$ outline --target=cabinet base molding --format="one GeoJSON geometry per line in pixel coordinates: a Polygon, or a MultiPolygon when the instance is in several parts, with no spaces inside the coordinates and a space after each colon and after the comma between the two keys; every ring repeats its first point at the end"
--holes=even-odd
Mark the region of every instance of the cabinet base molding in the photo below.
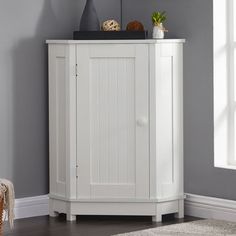
{"type": "Polygon", "coordinates": [[[90,202],[92,201],[84,202],[73,202],[64,200],[56,199],[50,199],[49,208],[49,213],[51,217],[56,217],[60,213],[67,214],[67,220],[72,221],[76,220],[76,215],[111,215],[148,216],[152,216],[153,221],[157,222],[161,222],[162,218],[162,215],[168,214],[175,213],[177,218],[183,218],[184,214],[183,199],[164,202],[103,202],[90,202]]]}

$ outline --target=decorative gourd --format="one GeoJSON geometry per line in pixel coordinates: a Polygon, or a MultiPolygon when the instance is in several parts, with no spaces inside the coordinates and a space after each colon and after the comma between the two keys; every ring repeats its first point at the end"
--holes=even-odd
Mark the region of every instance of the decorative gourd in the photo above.
{"type": "Polygon", "coordinates": [[[144,27],[142,23],[138,21],[131,21],[133,22],[129,22],[127,25],[126,30],[129,31],[144,31],[144,27]]]}
{"type": "Polygon", "coordinates": [[[102,26],[102,30],[105,31],[120,31],[121,29],[120,25],[119,24],[116,20],[112,19],[114,20],[108,20],[104,22],[103,22],[102,26]]]}

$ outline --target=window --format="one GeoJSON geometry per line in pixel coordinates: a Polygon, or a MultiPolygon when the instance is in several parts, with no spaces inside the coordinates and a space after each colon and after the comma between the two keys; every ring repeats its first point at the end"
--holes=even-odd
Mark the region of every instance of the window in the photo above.
{"type": "Polygon", "coordinates": [[[230,168],[231,167],[236,168],[236,79],[235,75],[236,71],[236,18],[236,0],[213,0],[214,10],[214,146],[215,166],[218,167],[230,168]]]}

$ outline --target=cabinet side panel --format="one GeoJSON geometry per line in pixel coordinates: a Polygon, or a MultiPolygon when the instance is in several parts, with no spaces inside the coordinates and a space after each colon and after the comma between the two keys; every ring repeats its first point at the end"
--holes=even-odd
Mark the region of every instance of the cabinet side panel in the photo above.
{"type": "Polygon", "coordinates": [[[164,198],[178,196],[180,195],[180,189],[182,189],[182,180],[181,176],[182,170],[182,127],[182,95],[182,73],[181,75],[182,59],[181,48],[179,48],[178,44],[164,44],[156,46],[156,64],[155,89],[156,95],[155,99],[156,123],[156,149],[157,171],[157,194],[158,198],[164,198]]]}
{"type": "Polygon", "coordinates": [[[50,193],[65,197],[66,195],[66,130],[66,112],[65,108],[66,100],[66,94],[65,90],[66,84],[66,50],[64,46],[50,45],[49,48],[49,126],[50,158],[50,193]]]}
{"type": "Polygon", "coordinates": [[[173,51],[173,69],[174,67],[173,76],[173,142],[174,160],[176,160],[174,164],[174,170],[175,168],[174,177],[175,181],[176,185],[175,184],[176,189],[175,191],[179,193],[180,196],[183,196],[184,192],[183,185],[183,177],[184,173],[183,162],[184,155],[183,150],[183,98],[183,44],[175,44],[173,51]]]}
{"type": "Polygon", "coordinates": [[[172,45],[157,45],[157,57],[156,66],[158,66],[156,77],[156,149],[157,155],[158,181],[161,181],[161,189],[158,189],[158,196],[161,192],[162,195],[167,196],[171,195],[172,187],[174,179],[173,178],[174,171],[173,148],[173,141],[172,139],[173,135],[172,112],[173,105],[172,101],[173,99],[172,95],[173,87],[173,60],[172,45]]]}

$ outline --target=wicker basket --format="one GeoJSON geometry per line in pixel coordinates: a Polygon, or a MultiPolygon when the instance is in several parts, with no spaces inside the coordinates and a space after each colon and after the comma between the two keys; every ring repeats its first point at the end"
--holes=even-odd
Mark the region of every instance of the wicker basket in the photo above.
{"type": "Polygon", "coordinates": [[[0,236],[4,235],[3,234],[3,198],[0,198],[0,236]]]}

